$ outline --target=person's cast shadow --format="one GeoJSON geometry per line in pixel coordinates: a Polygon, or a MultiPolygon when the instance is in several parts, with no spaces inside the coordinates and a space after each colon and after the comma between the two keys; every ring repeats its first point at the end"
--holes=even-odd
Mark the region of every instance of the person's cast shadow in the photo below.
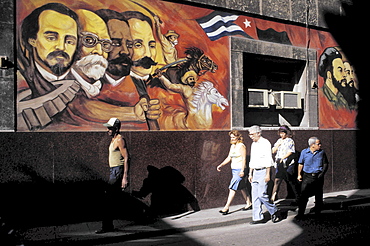
{"type": "Polygon", "coordinates": [[[180,214],[189,211],[189,205],[193,211],[199,211],[200,209],[197,199],[194,196],[187,188],[182,185],[186,178],[176,169],[170,166],[166,166],[160,169],[149,164],[147,168],[148,172],[148,177],[143,180],[143,184],[139,191],[133,191],[132,195],[137,198],[142,199],[151,194],[150,201],[150,213],[154,216],[161,217],[180,214]]]}

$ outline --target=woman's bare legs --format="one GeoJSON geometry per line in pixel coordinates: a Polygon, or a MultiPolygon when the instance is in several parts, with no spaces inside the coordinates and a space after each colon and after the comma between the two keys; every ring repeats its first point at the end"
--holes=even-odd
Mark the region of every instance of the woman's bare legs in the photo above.
{"type": "MultiPolygon", "coordinates": [[[[226,212],[229,208],[235,196],[236,192],[235,190],[229,189],[229,193],[228,198],[226,204],[222,210],[224,212],[226,212]]],[[[252,204],[250,196],[245,188],[241,190],[244,199],[245,199],[247,205],[246,208],[250,207],[252,204]]]]}
{"type": "Polygon", "coordinates": [[[275,177],[274,185],[272,193],[271,200],[272,202],[276,202],[275,201],[277,197],[277,194],[279,190],[280,186],[282,182],[282,179],[276,178],[275,177]]]}
{"type": "Polygon", "coordinates": [[[241,191],[244,199],[245,199],[247,206],[244,208],[248,208],[252,205],[251,198],[246,189],[242,189],[241,191]]]}
{"type": "Polygon", "coordinates": [[[235,196],[236,192],[235,190],[229,189],[229,193],[226,205],[224,207],[222,210],[224,212],[228,210],[229,210],[229,208],[235,196]]]}

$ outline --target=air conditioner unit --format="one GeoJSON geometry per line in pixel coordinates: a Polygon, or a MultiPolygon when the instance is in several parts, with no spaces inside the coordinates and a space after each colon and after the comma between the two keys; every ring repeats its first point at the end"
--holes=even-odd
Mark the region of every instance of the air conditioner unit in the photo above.
{"type": "Polygon", "coordinates": [[[269,108],[268,95],[268,90],[264,89],[248,89],[248,107],[253,108],[269,108]]]}
{"type": "Polygon", "coordinates": [[[274,91],[272,92],[271,93],[270,104],[276,105],[277,110],[278,109],[300,109],[302,108],[301,101],[301,93],[299,92],[285,91],[274,91]]]}

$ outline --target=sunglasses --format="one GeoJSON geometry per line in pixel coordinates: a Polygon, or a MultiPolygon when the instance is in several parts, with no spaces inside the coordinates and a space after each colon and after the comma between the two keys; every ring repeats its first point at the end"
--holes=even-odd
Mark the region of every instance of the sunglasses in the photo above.
{"type": "Polygon", "coordinates": [[[108,52],[112,51],[113,47],[113,43],[112,40],[108,39],[99,39],[99,38],[96,34],[88,32],[81,32],[80,35],[82,44],[86,47],[88,48],[92,48],[96,46],[97,44],[101,44],[102,48],[102,49],[104,52],[108,52]]]}

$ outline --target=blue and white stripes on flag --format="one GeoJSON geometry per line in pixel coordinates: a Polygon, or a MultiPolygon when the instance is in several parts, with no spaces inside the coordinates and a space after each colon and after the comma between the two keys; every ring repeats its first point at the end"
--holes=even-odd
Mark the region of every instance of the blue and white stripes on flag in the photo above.
{"type": "Polygon", "coordinates": [[[196,20],[203,29],[209,38],[213,41],[225,36],[242,35],[246,37],[251,38],[248,34],[245,33],[241,27],[233,22],[240,16],[236,15],[232,15],[224,12],[215,11],[210,14],[201,18],[197,19],[196,20]]]}

